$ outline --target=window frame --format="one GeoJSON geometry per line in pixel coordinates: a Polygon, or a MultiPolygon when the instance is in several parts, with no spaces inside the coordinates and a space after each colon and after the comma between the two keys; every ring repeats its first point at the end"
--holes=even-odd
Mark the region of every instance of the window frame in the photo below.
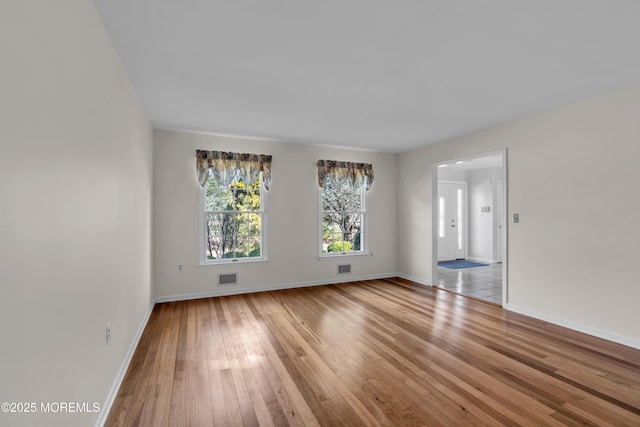
{"type": "Polygon", "coordinates": [[[318,257],[321,259],[333,259],[341,257],[350,257],[369,256],[369,245],[367,205],[366,201],[367,192],[364,185],[360,188],[361,196],[361,210],[359,213],[361,217],[360,237],[361,241],[361,248],[359,251],[339,252],[324,252],[323,249],[323,211],[323,194],[324,188],[318,186],[317,194],[318,206],[318,257]]]}
{"type": "Polygon", "coordinates": [[[268,261],[268,240],[267,235],[268,211],[267,204],[268,202],[267,191],[263,183],[262,177],[260,175],[260,211],[254,211],[261,213],[261,257],[251,257],[212,259],[214,260],[207,259],[206,238],[207,240],[207,224],[205,204],[206,204],[206,187],[199,186],[199,202],[198,206],[199,212],[199,267],[214,267],[224,265],[237,264],[260,263],[268,261]]]}

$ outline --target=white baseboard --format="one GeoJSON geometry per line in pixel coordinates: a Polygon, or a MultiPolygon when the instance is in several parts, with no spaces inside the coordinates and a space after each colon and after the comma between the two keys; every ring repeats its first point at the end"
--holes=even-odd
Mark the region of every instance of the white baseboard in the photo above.
{"type": "Polygon", "coordinates": [[[502,307],[507,310],[508,310],[560,326],[610,341],[623,345],[637,349],[640,349],[640,342],[639,340],[605,331],[590,327],[582,324],[532,310],[512,304],[508,303],[502,307]]]}
{"type": "Polygon", "coordinates": [[[396,275],[396,276],[416,283],[424,286],[431,287],[432,287],[432,284],[425,281],[425,280],[415,277],[404,274],[399,274],[396,275]]]}
{"type": "Polygon", "coordinates": [[[235,295],[280,290],[318,286],[367,280],[385,279],[399,276],[395,274],[359,276],[346,275],[342,277],[329,280],[302,282],[296,282],[278,285],[270,285],[261,287],[249,288],[233,288],[227,287],[210,291],[195,293],[161,296],[155,297],[154,302],[161,303],[190,300],[195,299],[235,295]]]}
{"type": "Polygon", "coordinates": [[[101,407],[100,413],[93,427],[102,427],[106,422],[108,416],[124,378],[140,340],[143,332],[147,324],[154,307],[155,303],[152,301],[149,306],[121,366],[104,403],[101,407]]]}

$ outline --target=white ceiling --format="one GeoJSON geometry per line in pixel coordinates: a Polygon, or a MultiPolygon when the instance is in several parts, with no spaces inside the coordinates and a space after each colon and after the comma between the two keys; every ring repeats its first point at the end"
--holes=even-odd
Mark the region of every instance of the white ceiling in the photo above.
{"type": "Polygon", "coordinates": [[[610,91],[640,84],[640,1],[632,0],[483,0],[321,0],[95,0],[154,127],[276,139],[293,142],[332,145],[392,152],[401,152],[541,112],[610,91]]]}

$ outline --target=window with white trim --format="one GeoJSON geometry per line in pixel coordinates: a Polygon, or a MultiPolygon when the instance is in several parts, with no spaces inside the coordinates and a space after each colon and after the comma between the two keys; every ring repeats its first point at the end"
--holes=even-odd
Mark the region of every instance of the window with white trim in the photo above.
{"type": "Polygon", "coordinates": [[[365,194],[372,186],[374,180],[373,165],[366,163],[358,163],[330,160],[318,160],[317,165],[318,184],[320,188],[319,193],[320,241],[320,255],[325,256],[353,254],[363,254],[367,252],[366,213],[365,194]]]}
{"type": "Polygon", "coordinates": [[[366,240],[365,223],[366,225],[365,192],[364,187],[354,187],[345,181],[340,184],[336,183],[328,176],[324,189],[320,187],[320,213],[322,234],[321,243],[321,252],[322,256],[353,254],[364,253],[366,240]]]}
{"type": "Polygon", "coordinates": [[[265,259],[264,228],[266,212],[263,208],[266,191],[261,191],[261,180],[257,180],[251,185],[247,185],[243,180],[236,180],[227,186],[222,186],[216,179],[209,179],[202,191],[203,195],[202,199],[204,212],[204,262],[208,263],[259,260],[265,259]]]}
{"type": "Polygon", "coordinates": [[[266,260],[266,195],[271,183],[271,171],[272,155],[237,153],[218,151],[196,150],[196,165],[198,180],[201,186],[200,197],[201,227],[200,264],[213,264],[229,262],[266,260]]]}

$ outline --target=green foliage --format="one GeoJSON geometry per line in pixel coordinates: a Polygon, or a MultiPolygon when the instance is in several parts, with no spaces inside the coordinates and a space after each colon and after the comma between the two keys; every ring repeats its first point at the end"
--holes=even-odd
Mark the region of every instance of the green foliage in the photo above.
{"type": "Polygon", "coordinates": [[[207,213],[207,246],[208,258],[216,259],[225,258],[238,258],[250,256],[260,256],[260,239],[262,228],[260,210],[261,210],[260,185],[259,180],[250,186],[242,181],[236,181],[230,184],[228,188],[221,187],[215,179],[209,179],[206,190],[205,209],[207,213]],[[258,255],[252,255],[257,251],[258,255]]]}
{"type": "Polygon", "coordinates": [[[249,257],[260,257],[261,255],[261,249],[259,245],[258,246],[251,250],[249,254],[249,257]]]}
{"type": "Polygon", "coordinates": [[[327,251],[330,252],[347,252],[352,251],[352,247],[351,243],[344,241],[335,241],[327,247],[327,251]]]}
{"type": "Polygon", "coordinates": [[[331,241],[334,235],[338,235],[342,234],[342,232],[338,224],[333,224],[329,225],[328,226],[326,222],[323,222],[323,241],[327,242],[331,241]]]}

